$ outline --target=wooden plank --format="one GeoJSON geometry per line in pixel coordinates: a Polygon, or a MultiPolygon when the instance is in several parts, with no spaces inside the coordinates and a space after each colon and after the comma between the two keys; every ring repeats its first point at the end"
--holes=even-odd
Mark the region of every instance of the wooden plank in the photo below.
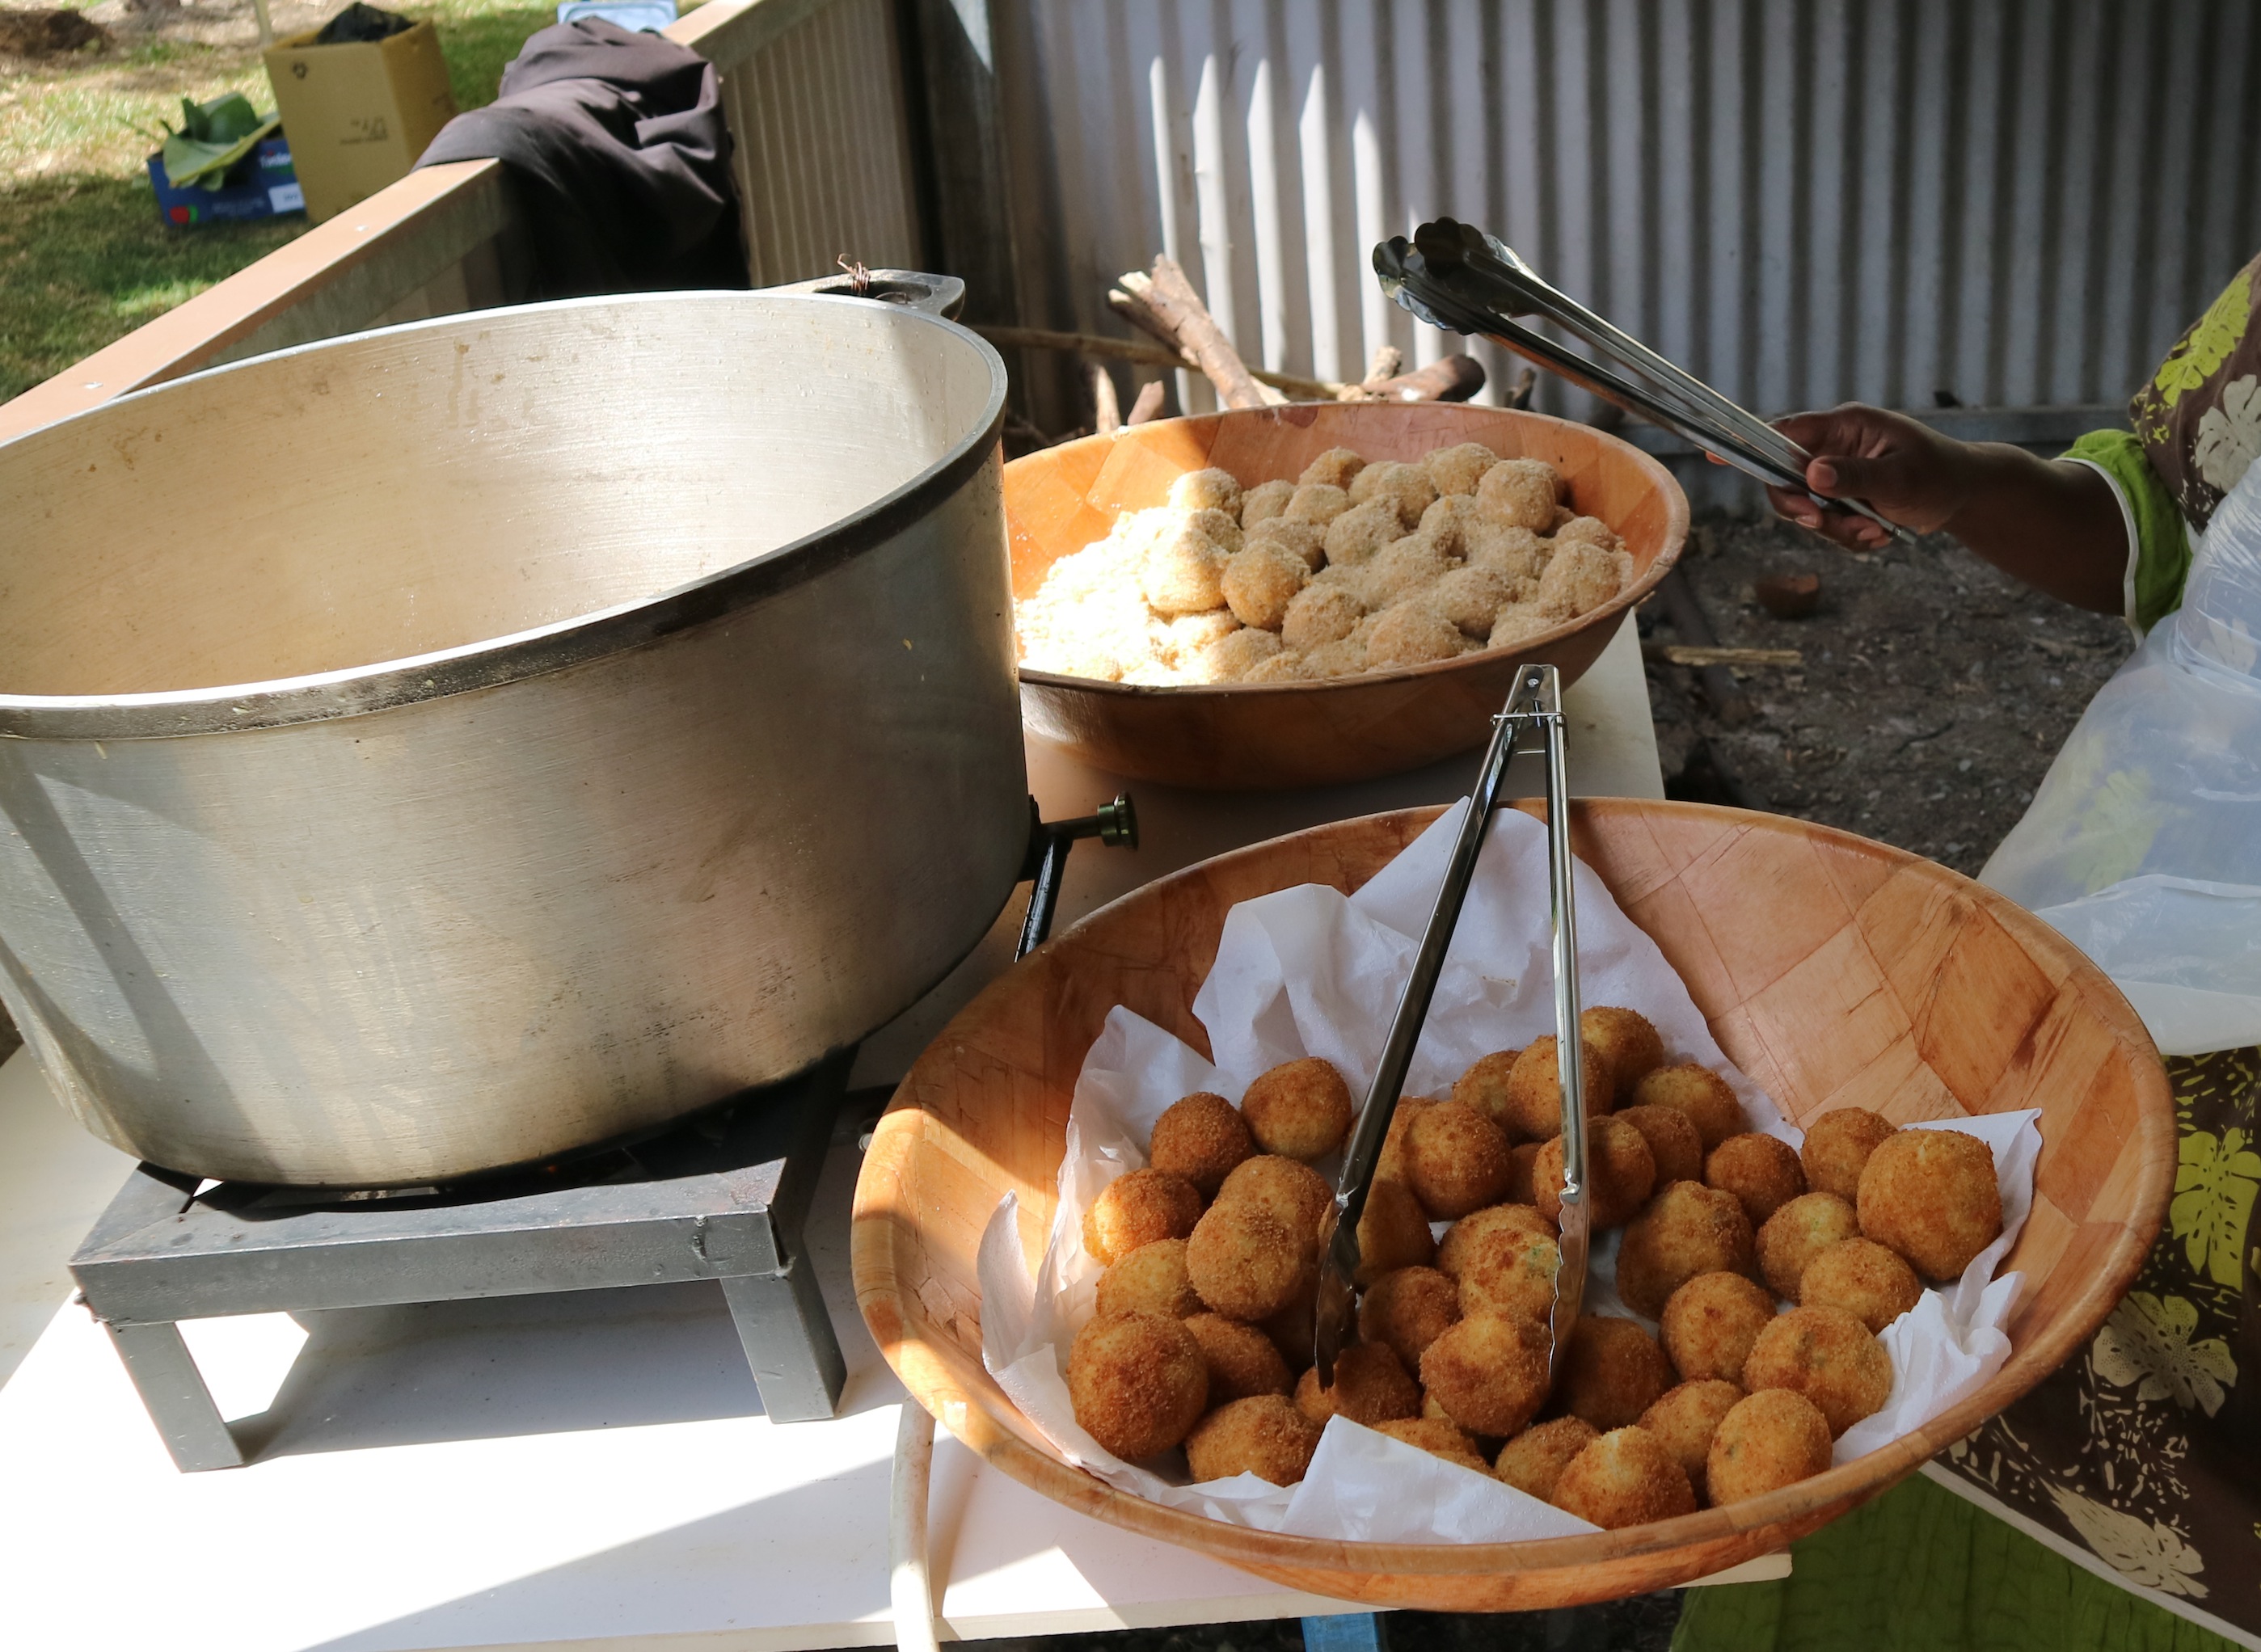
{"type": "Polygon", "coordinates": [[[668,39],[698,52],[726,75],[832,4],[834,0],[708,0],[661,32],[668,39]]]}

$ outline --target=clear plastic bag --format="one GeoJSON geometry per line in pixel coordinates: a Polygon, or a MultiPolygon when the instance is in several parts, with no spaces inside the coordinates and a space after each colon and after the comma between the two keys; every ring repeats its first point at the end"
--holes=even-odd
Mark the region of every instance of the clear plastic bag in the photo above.
{"type": "Polygon", "coordinates": [[[2078,945],[2127,994],[2164,1052],[2186,1055],[2261,1043],[2261,463],[2254,464],[2217,510],[2193,559],[2181,609],[2164,621],[2089,706],[2022,819],[1987,864],[1982,880],[2034,911],[2078,945]]]}

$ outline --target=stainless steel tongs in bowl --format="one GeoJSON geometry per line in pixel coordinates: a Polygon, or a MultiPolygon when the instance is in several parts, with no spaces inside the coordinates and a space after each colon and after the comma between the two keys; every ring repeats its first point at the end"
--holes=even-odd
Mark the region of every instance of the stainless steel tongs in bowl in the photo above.
{"type": "Polygon", "coordinates": [[[1418,226],[1410,242],[1401,236],[1376,245],[1372,257],[1377,277],[1396,302],[1422,320],[1448,331],[1488,337],[1631,413],[1670,430],[1762,482],[1805,492],[1824,508],[1853,511],[1912,542],[1913,535],[1858,500],[1827,499],[1812,493],[1805,477],[1811,455],[1782,433],[1546,282],[1511,248],[1476,226],[1441,219],[1418,226]],[[1513,319],[1531,314],[1552,322],[1587,344],[1601,359],[1589,360],[1513,319]]]}
{"type": "Polygon", "coordinates": [[[1323,1256],[1317,1304],[1315,1358],[1321,1384],[1331,1385],[1336,1357],[1346,1343],[1353,1318],[1352,1286],[1361,1261],[1356,1232],[1375,1172],[1493,815],[1507,766],[1525,731],[1540,731],[1546,774],[1555,1014],[1564,1148],[1564,1176],[1549,1377],[1556,1374],[1583,1300],[1590,1240],[1586,1126],[1579,1033],[1580,1021],[1564,730],[1557,671],[1549,664],[1525,666],[1495,726],[1432,913],[1395,1013],[1374,1080],[1353,1129],[1334,1198],[1334,1225],[1323,1256]]]}

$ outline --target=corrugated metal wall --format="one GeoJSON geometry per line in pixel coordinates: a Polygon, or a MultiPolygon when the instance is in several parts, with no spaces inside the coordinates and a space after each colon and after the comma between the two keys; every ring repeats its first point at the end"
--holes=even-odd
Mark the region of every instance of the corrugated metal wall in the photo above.
{"type": "MultiPolygon", "coordinates": [[[[1849,398],[1923,409],[1942,391],[1965,405],[2019,407],[2118,402],[2261,241],[2261,18],[2249,0],[993,0],[1016,35],[1017,106],[1042,111],[1009,140],[1021,198],[1045,202],[1044,221],[1018,225],[1024,312],[1031,324],[1118,334],[1102,298],[1111,277],[1166,250],[1181,261],[1243,352],[1279,370],[1352,378],[1385,340],[1425,362],[1446,346],[1381,298],[1366,261],[1374,241],[1441,212],[1493,226],[1552,280],[1740,400],[1769,413],[1849,398]]],[[[1576,413],[1593,404],[1554,386],[1540,405],[1576,413]]],[[[1497,383],[1499,352],[1478,346],[1497,383]]]]}

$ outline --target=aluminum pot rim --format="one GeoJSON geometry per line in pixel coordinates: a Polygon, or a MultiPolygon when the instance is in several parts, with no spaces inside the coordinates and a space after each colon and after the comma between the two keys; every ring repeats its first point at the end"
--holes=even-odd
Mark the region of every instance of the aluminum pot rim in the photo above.
{"type": "Polygon", "coordinates": [[[603,295],[462,312],[311,341],[141,388],[0,443],[0,453],[179,388],[357,341],[459,327],[466,321],[577,311],[758,299],[766,304],[849,305],[883,312],[906,325],[939,328],[978,350],[991,378],[986,405],[969,433],[918,475],[852,514],[750,559],[657,594],[476,643],[358,666],[234,685],[117,695],[25,695],[0,692],[0,738],[77,741],[126,741],[268,729],[362,715],[537,677],[661,640],[751,606],[822,575],[895,536],[956,492],[989,462],[1001,437],[1008,386],[1006,366],[996,348],[969,328],[906,305],[844,296],[756,289],[603,295]]]}

